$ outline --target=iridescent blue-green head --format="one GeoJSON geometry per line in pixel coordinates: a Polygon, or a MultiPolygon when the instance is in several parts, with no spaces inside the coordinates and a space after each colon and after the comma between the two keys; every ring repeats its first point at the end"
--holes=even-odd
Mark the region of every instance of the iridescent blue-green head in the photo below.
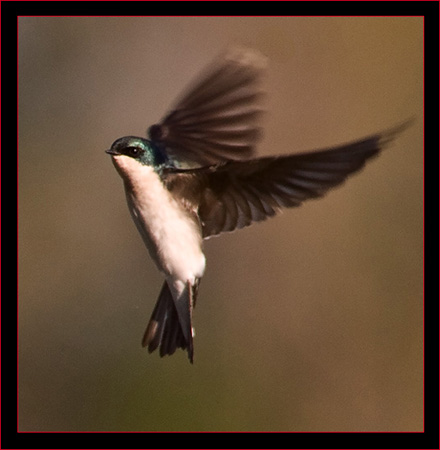
{"type": "Polygon", "coordinates": [[[160,147],[149,140],[144,138],[132,136],[127,136],[118,139],[114,142],[109,150],[105,152],[113,156],[124,155],[136,160],[141,164],[151,166],[156,169],[162,167],[167,164],[168,159],[164,151],[160,147]]]}

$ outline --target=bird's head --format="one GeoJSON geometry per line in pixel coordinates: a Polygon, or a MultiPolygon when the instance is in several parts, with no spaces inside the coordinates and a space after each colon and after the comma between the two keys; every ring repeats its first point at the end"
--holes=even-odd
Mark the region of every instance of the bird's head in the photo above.
{"type": "Polygon", "coordinates": [[[155,145],[150,141],[144,138],[132,136],[127,136],[118,139],[114,142],[109,150],[106,150],[107,153],[113,156],[114,161],[126,157],[132,158],[140,163],[139,164],[152,166],[156,168],[164,164],[165,160],[163,152],[155,145]]]}

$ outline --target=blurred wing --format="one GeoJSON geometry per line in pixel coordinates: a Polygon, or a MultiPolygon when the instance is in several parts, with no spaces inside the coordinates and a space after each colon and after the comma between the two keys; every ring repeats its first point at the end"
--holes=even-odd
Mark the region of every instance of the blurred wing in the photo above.
{"type": "Polygon", "coordinates": [[[158,124],[152,126],[149,130],[150,139],[163,147],[173,158],[184,161],[189,160],[200,165],[214,164],[228,160],[236,160],[250,157],[261,132],[258,125],[262,110],[260,105],[262,94],[260,84],[266,59],[255,51],[235,48],[226,53],[222,59],[215,62],[181,99],[171,112],[158,124]]]}
{"type": "Polygon", "coordinates": [[[406,123],[386,132],[374,135],[352,143],[316,152],[276,157],[268,157],[247,161],[232,161],[221,165],[187,171],[168,175],[169,188],[199,215],[204,238],[248,226],[254,222],[261,221],[276,214],[281,208],[299,206],[305,200],[322,196],[330,189],[342,183],[350,175],[361,169],[367,160],[378,154],[383,147],[394,139],[396,135],[409,124],[406,123]]]}

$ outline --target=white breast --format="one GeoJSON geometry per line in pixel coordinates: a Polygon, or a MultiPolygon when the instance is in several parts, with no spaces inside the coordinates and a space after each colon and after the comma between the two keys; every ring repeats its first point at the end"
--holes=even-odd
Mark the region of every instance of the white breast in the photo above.
{"type": "Polygon", "coordinates": [[[202,276],[205,268],[205,258],[201,250],[202,241],[200,228],[184,209],[171,195],[161,181],[159,176],[152,167],[140,164],[132,158],[123,155],[113,156],[114,163],[125,182],[127,200],[130,211],[138,229],[153,259],[161,271],[173,280],[191,281],[202,276]]]}

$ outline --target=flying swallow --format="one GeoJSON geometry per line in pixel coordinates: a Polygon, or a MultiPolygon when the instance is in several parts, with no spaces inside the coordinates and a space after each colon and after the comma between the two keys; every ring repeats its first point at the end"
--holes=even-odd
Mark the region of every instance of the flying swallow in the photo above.
{"type": "Polygon", "coordinates": [[[177,348],[187,349],[189,361],[193,362],[194,346],[193,310],[195,306],[199,284],[205,269],[205,257],[203,251],[203,240],[222,233],[237,230],[276,215],[282,208],[299,206],[306,200],[323,196],[328,190],[343,183],[347,177],[358,171],[409,125],[408,121],[385,131],[345,144],[310,152],[279,156],[254,157],[255,147],[261,135],[260,119],[263,111],[261,82],[266,64],[265,58],[257,52],[246,49],[235,49],[225,54],[209,67],[187,91],[161,122],[149,127],[148,138],[128,136],[117,139],[107,151],[124,183],[127,202],[131,215],[151,257],[165,277],[165,281],[141,343],[151,352],[159,348],[160,355],[173,354],[177,348]]]}

